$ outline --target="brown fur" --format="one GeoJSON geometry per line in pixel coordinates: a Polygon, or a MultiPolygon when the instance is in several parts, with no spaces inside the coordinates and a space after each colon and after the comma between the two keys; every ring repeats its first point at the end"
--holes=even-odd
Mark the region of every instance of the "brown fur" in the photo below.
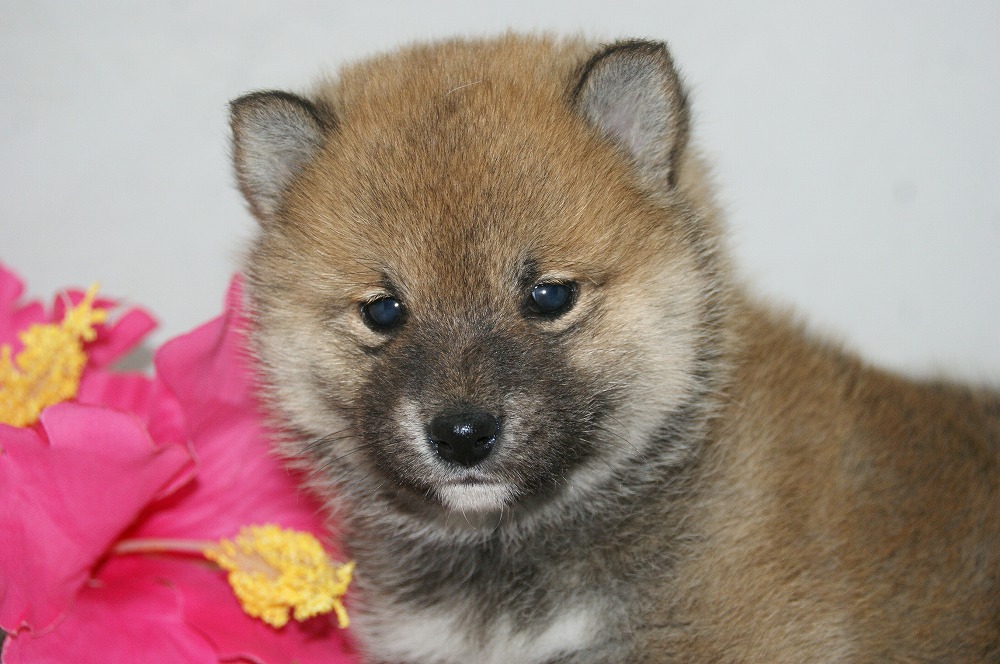
{"type": "MultiPolygon", "coordinates": [[[[705,169],[689,147],[683,90],[668,75],[664,103],[675,104],[666,141],[632,157],[599,131],[600,106],[582,121],[577,98],[606,53],[588,42],[507,36],[495,40],[418,45],[346,68],[303,102],[247,99],[234,107],[235,152],[241,186],[263,227],[246,264],[255,315],[255,342],[269,396],[289,437],[284,450],[317,472],[314,483],[340,512],[348,548],[359,558],[357,607],[362,645],[375,658],[399,607],[442,608],[427,571],[383,562],[389,551],[407,552],[446,541],[482,554],[501,576],[504,546],[579,574],[468,592],[487,625],[505,615],[528,634],[561,603],[600,597],[607,621],[590,652],[564,653],[550,661],[1000,661],[1000,399],[995,392],[907,380],[873,368],[759,303],[736,282],[727,262],[705,169]],[[492,382],[522,356],[481,359],[507,342],[564,351],[568,390],[607,390],[609,420],[619,422],[628,446],[598,450],[592,467],[568,467],[550,489],[521,495],[498,512],[457,516],[393,481],[387,462],[407,478],[410,449],[396,447],[387,461],[371,428],[393,426],[372,417],[373,398],[424,371],[436,378],[418,392],[421,416],[458,398],[508,403],[492,382]],[[536,273],[577,281],[579,298],[569,313],[553,320],[525,320],[515,305],[522,299],[518,277],[526,256],[536,273]],[[286,176],[268,178],[252,143],[276,121],[306,131],[286,176]],[[391,338],[365,327],[358,306],[389,289],[407,304],[405,331],[391,338]],[[427,363],[393,374],[406,360],[405,344],[429,353],[427,363]],[[491,617],[490,591],[511,596],[509,614],[491,617]],[[582,546],[561,548],[554,540],[580,536],[582,546]],[[344,431],[349,444],[325,435],[344,431]]],[[[533,382],[526,379],[512,387],[529,419],[533,382]]],[[[667,57],[652,45],[625,43],[637,60],[667,57]]],[[[509,443],[513,465],[532,449],[528,440],[509,443]]],[[[469,626],[469,643],[490,644],[485,629],[469,626]]],[[[457,576],[464,562],[455,561],[441,574],[457,576]]]]}
{"type": "Polygon", "coordinates": [[[998,658],[1000,545],[998,509],[997,440],[1000,413],[997,396],[942,384],[916,384],[871,368],[838,349],[807,338],[798,327],[770,314],[751,310],[743,314],[741,338],[745,339],[726,412],[721,416],[699,508],[703,519],[702,538],[676,574],[692,584],[686,587],[684,613],[698,617],[681,641],[708,660],[759,661],[994,661],[998,658]]]}

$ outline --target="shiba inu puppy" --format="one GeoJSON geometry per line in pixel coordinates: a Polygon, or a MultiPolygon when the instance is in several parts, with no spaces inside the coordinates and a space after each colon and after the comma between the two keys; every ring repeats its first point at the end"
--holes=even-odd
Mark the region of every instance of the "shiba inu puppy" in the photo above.
{"type": "Polygon", "coordinates": [[[938,382],[913,382],[870,367],[759,303],[732,277],[704,170],[688,144],[689,110],[681,82],[664,44],[628,40],[609,45],[510,35],[496,39],[417,45],[350,66],[305,97],[276,91],[251,94],[232,103],[237,181],[261,227],[245,264],[264,395],[284,433],[281,451],[311,471],[312,485],[329,499],[344,545],[357,564],[352,620],[365,661],[398,663],[619,662],[1000,661],[1000,398],[996,393],[938,382]]]}

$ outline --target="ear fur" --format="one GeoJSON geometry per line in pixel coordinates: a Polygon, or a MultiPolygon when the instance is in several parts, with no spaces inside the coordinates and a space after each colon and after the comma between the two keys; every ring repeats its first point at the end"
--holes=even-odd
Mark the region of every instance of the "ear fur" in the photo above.
{"type": "Polygon", "coordinates": [[[630,40],[615,43],[594,54],[584,66],[572,97],[577,110],[585,119],[630,156],[639,168],[644,178],[671,186],[676,182],[676,172],[688,138],[689,111],[685,92],[665,44],[661,42],[630,40]]]}
{"type": "Polygon", "coordinates": [[[233,144],[233,159],[239,186],[256,217],[263,223],[271,220],[279,209],[286,189],[324,143],[325,125],[316,107],[305,99],[286,92],[267,91],[248,94],[230,103],[233,144]]]}

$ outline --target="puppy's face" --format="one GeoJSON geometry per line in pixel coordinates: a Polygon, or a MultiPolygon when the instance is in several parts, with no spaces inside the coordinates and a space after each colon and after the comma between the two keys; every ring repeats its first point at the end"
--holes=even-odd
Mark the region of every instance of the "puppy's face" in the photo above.
{"type": "Polygon", "coordinates": [[[269,394],[287,424],[307,440],[292,451],[307,457],[320,484],[336,484],[340,493],[361,503],[379,498],[434,509],[489,512],[600,485],[628,468],[678,453],[665,433],[683,413],[697,382],[701,343],[710,324],[706,294],[711,288],[699,236],[682,197],[667,184],[677,147],[657,148],[669,161],[643,159],[644,142],[677,138],[642,135],[647,114],[677,113],[676,78],[664,53],[649,45],[599,54],[588,65],[574,52],[552,51],[552,71],[540,72],[517,58],[538,44],[523,44],[500,56],[463,44],[462,55],[419,50],[356,67],[310,102],[284,94],[254,94],[234,104],[237,167],[244,191],[263,226],[247,266],[255,314],[254,338],[269,394]],[[611,65],[639,72],[652,80],[622,105],[600,108],[627,93],[599,79],[611,65]],[[643,179],[664,181],[665,196],[651,194],[643,179]]]}

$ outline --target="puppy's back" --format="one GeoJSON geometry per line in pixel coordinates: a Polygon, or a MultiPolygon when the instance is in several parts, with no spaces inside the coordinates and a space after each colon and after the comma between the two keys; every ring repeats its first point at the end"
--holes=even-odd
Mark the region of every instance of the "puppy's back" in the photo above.
{"type": "Polygon", "coordinates": [[[741,337],[744,342],[731,397],[708,455],[700,507],[702,540],[677,575],[692,584],[684,593],[693,623],[701,628],[663,636],[657,647],[693,652],[726,661],[803,661],[857,659],[864,661],[997,661],[1000,652],[1000,394],[941,382],[915,382],[872,368],[837,347],[811,338],[786,318],[759,309],[744,316],[741,337]]]}

